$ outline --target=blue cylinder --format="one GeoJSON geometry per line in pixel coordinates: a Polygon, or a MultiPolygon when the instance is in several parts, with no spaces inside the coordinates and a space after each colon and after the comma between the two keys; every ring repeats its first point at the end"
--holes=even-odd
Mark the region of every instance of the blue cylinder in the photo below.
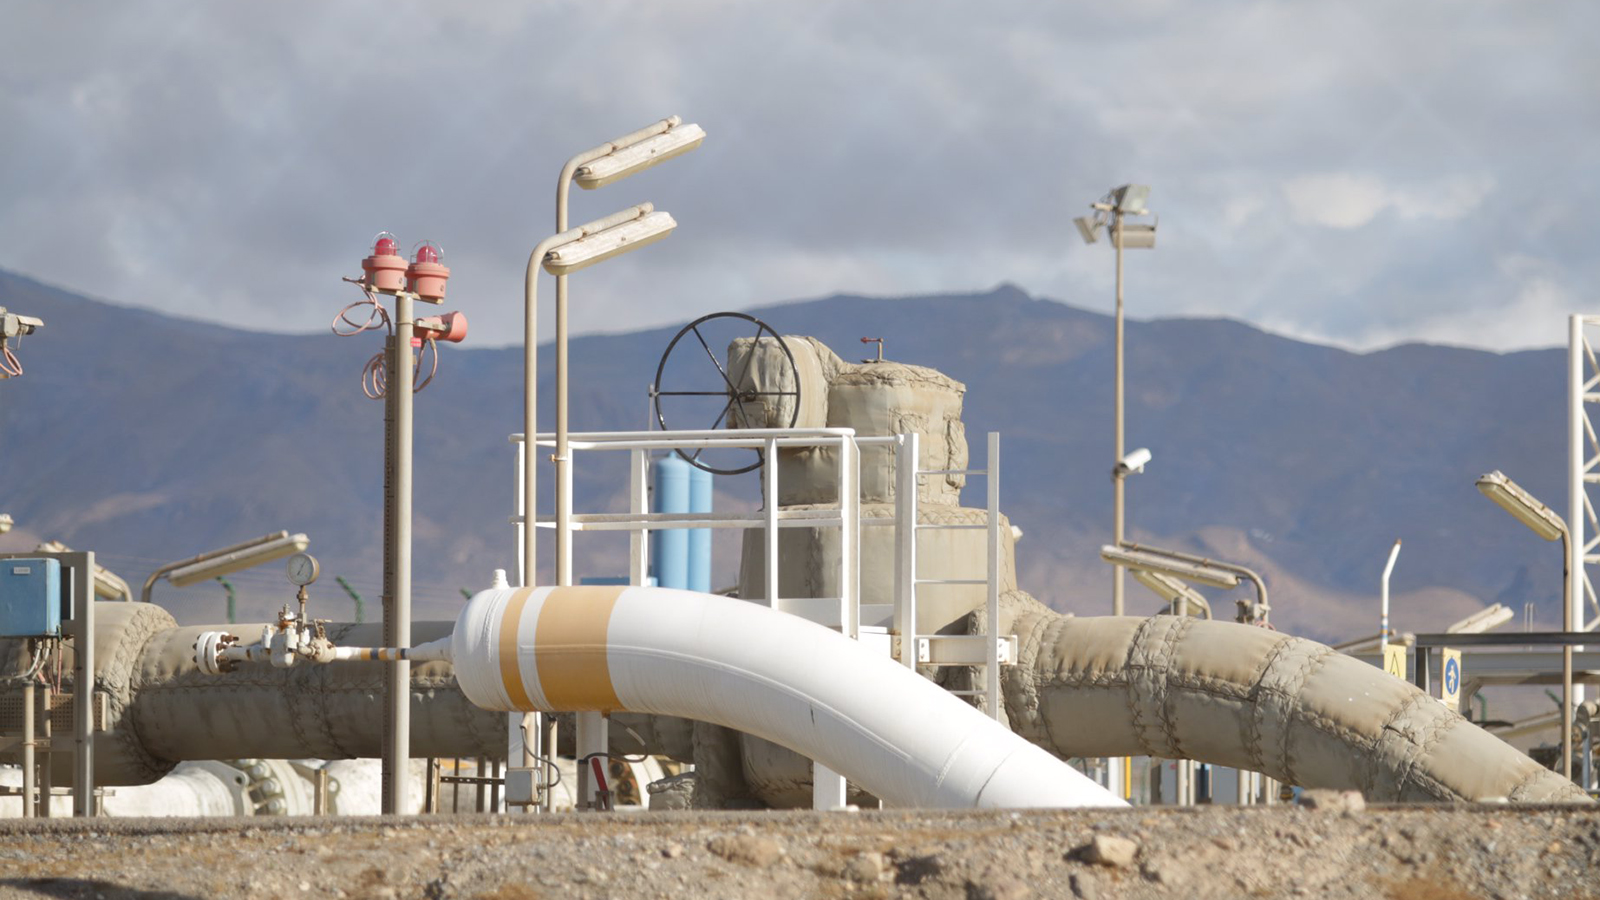
{"type": "MultiPolygon", "coordinates": [[[[689,532],[683,529],[656,529],[650,533],[650,571],[659,587],[688,589],[688,556],[689,532]]],[[[661,513],[690,513],[691,473],[697,469],[674,454],[659,458],[652,464],[652,484],[651,511],[661,513]]]]}
{"type": "MultiPolygon", "coordinates": [[[[711,529],[693,529],[688,532],[687,555],[687,578],[689,591],[711,592],[711,529]]],[[[693,513],[711,513],[713,505],[712,473],[691,465],[689,483],[689,511],[693,513]]]]}

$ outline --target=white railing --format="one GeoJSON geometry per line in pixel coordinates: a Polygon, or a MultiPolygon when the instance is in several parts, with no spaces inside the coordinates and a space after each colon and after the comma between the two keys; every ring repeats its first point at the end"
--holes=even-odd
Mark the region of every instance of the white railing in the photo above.
{"type": "Polygon", "coordinates": [[[998,635],[1001,540],[999,506],[999,433],[988,433],[985,469],[921,470],[918,434],[904,435],[897,452],[896,479],[896,523],[913,523],[912,527],[897,527],[893,633],[898,636],[894,655],[904,665],[980,666],[983,671],[983,690],[954,692],[962,695],[982,694],[985,713],[1000,719],[1000,665],[1016,663],[1017,637],[998,635]],[[982,633],[961,635],[918,634],[916,630],[918,585],[981,584],[985,586],[986,627],[982,633]],[[975,530],[986,530],[986,570],[982,578],[924,578],[918,573],[916,535],[923,530],[975,530]],[[923,477],[947,477],[953,475],[985,477],[986,514],[984,523],[921,523],[918,508],[918,487],[923,477]]]}

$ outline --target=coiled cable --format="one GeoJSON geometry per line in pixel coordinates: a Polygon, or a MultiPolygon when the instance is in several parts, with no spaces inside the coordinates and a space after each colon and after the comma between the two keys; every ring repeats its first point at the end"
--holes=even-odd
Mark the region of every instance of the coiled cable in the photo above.
{"type": "MultiPolygon", "coordinates": [[[[337,336],[350,337],[381,328],[391,342],[394,338],[394,324],[387,310],[362,280],[347,278],[342,280],[358,285],[364,297],[347,305],[334,316],[329,329],[337,336]],[[364,319],[359,317],[364,306],[366,315],[364,319]]],[[[413,393],[418,393],[427,387],[437,374],[439,363],[438,349],[435,338],[430,334],[422,339],[413,359],[413,393]],[[432,358],[427,375],[422,377],[423,360],[431,351],[432,358]]],[[[387,390],[387,350],[380,350],[364,363],[361,374],[361,384],[364,396],[375,400],[385,398],[387,390]]]]}

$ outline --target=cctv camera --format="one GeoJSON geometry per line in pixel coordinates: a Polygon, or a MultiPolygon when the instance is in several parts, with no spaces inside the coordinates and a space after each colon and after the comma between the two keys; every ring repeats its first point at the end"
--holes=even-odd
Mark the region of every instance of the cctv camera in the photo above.
{"type": "Polygon", "coordinates": [[[1124,478],[1130,474],[1140,473],[1153,457],[1150,450],[1146,448],[1139,448],[1126,455],[1122,460],[1118,462],[1112,473],[1113,479],[1124,478]]]}
{"type": "Polygon", "coordinates": [[[0,338],[13,337],[30,334],[44,324],[40,319],[8,312],[0,306],[0,338]]]}

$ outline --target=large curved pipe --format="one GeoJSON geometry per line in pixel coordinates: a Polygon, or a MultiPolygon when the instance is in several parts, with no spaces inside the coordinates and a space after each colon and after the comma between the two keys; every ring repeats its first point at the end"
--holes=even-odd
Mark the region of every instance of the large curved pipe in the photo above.
{"type": "Polygon", "coordinates": [[[457,679],[468,699],[482,708],[511,711],[633,711],[694,718],[755,734],[815,759],[892,805],[920,808],[1122,806],[1123,802],[1075,770],[904,667],[823,626],[749,602],[666,588],[580,587],[497,589],[476,594],[458,618],[451,647],[457,679]]]}
{"type": "Polygon", "coordinates": [[[1191,759],[1252,770],[1295,785],[1360,790],[1370,798],[1385,801],[1420,801],[1506,799],[1518,802],[1584,801],[1586,795],[1575,785],[1460,716],[1414,686],[1368,664],[1311,641],[1252,626],[1175,616],[1066,618],[1036,605],[1012,623],[1020,642],[1019,665],[1007,668],[1005,686],[1012,726],[1023,735],[1066,756],[1101,757],[1135,755],[1191,759]]]}

